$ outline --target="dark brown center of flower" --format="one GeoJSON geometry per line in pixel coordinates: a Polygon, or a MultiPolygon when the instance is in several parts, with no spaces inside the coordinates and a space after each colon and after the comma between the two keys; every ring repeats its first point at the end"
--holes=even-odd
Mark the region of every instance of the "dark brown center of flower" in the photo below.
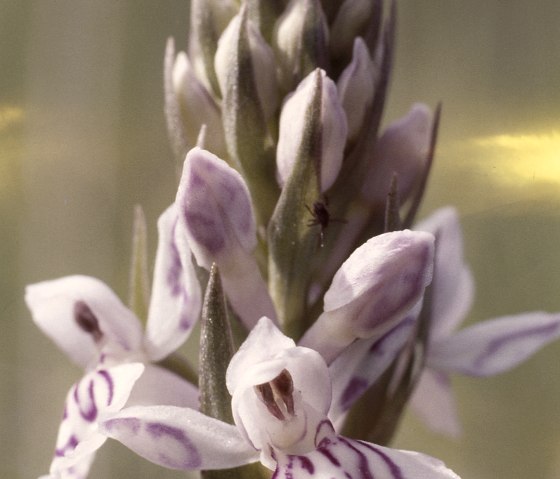
{"type": "Polygon", "coordinates": [[[270,413],[279,420],[284,420],[288,417],[294,415],[293,382],[291,375],[285,368],[278,376],[271,381],[260,385],[255,386],[255,390],[259,398],[265,405],[270,413]]]}
{"type": "Polygon", "coordinates": [[[82,301],[77,301],[74,305],[74,318],[79,327],[85,332],[91,335],[96,343],[100,341],[103,337],[103,334],[99,327],[99,324],[97,318],[86,303],[82,301]]]}

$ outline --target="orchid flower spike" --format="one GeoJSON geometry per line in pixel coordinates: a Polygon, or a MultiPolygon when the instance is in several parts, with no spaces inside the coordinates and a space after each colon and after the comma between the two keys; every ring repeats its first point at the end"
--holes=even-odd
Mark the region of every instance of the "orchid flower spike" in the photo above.
{"type": "Polygon", "coordinates": [[[95,451],[106,439],[98,432],[97,423],[104,414],[117,411],[127,403],[190,405],[195,407],[198,401],[196,388],[178,376],[152,363],[161,360],[175,350],[187,339],[200,313],[201,292],[188,251],[177,248],[176,235],[178,225],[176,208],[172,206],[159,218],[159,240],[151,300],[146,331],[142,332],[140,321],[119,299],[109,287],[95,278],[84,276],[71,276],[30,285],[26,290],[26,301],[35,322],[69,357],[72,361],[86,370],[86,375],[71,387],[66,399],[64,411],[50,472],[53,477],[85,478],[95,451]]]}
{"type": "Polygon", "coordinates": [[[131,407],[118,412],[102,423],[101,428],[105,434],[118,440],[148,460],[169,468],[188,470],[204,470],[230,468],[260,460],[262,464],[274,471],[274,478],[294,478],[331,477],[337,479],[352,477],[375,477],[379,479],[412,479],[422,477],[434,479],[458,479],[457,475],[438,460],[419,453],[391,449],[337,435],[328,417],[331,400],[331,387],[328,367],[318,352],[295,345],[294,341],[281,333],[269,318],[262,317],[231,361],[227,373],[227,385],[232,397],[232,408],[235,426],[204,415],[192,409],[167,406],[131,407]]]}
{"type": "Polygon", "coordinates": [[[431,231],[436,237],[436,251],[434,275],[432,286],[430,333],[427,349],[426,368],[412,398],[412,407],[433,430],[452,437],[460,436],[461,430],[450,382],[450,374],[455,373],[471,376],[484,377],[507,371],[524,361],[548,343],[560,338],[560,314],[551,314],[543,312],[533,312],[491,319],[457,331],[458,326],[463,322],[473,304],[474,284],[469,268],[464,264],[462,237],[458,216],[455,209],[448,207],[439,210],[417,226],[417,230],[431,231]]]}

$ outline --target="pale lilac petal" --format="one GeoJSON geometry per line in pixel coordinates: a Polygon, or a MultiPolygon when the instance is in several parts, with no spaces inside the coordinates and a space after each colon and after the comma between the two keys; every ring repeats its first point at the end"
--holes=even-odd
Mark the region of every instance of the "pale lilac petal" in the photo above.
{"type": "Polygon", "coordinates": [[[128,406],[153,405],[169,405],[183,407],[188,407],[198,409],[199,405],[199,393],[198,388],[183,378],[166,369],[150,364],[146,364],[144,373],[137,381],[126,404],[128,406]]]}
{"type": "Polygon", "coordinates": [[[236,427],[207,416],[195,410],[168,406],[153,406],[147,407],[139,406],[125,409],[104,421],[100,426],[101,431],[108,436],[118,440],[141,456],[152,462],[171,469],[194,470],[206,470],[237,467],[258,460],[259,453],[252,448],[241,435],[236,427]]]}
{"type": "Polygon", "coordinates": [[[231,268],[239,249],[250,253],[256,245],[256,225],[249,191],[241,175],[216,156],[199,148],[194,148],[188,153],[184,166],[183,173],[176,200],[179,212],[180,220],[185,226],[189,244],[198,263],[208,270],[215,261],[221,270],[231,268]]]}
{"type": "Polygon", "coordinates": [[[296,479],[317,478],[342,479],[354,478],[373,479],[460,479],[457,475],[449,469],[440,461],[432,457],[416,452],[392,449],[340,436],[336,437],[332,436],[323,440],[316,450],[304,455],[278,455],[278,467],[274,475],[275,479],[296,479]]]}
{"type": "Polygon", "coordinates": [[[124,354],[137,352],[141,347],[142,333],[140,323],[136,317],[120,300],[108,286],[95,278],[84,276],[69,276],[27,286],[25,299],[35,322],[43,332],[53,340],[74,362],[83,367],[97,363],[101,347],[104,354],[117,357],[124,354]],[[93,334],[84,330],[79,324],[84,318],[88,321],[89,327],[95,330],[93,334]]]}
{"type": "Polygon", "coordinates": [[[410,310],[421,298],[425,288],[431,282],[434,250],[434,236],[425,232],[413,232],[407,230],[383,234],[373,238],[353,252],[337,272],[324,298],[324,312],[305,334],[299,344],[319,351],[329,363],[349,344],[357,338],[379,338],[407,315],[410,310]]]}
{"type": "Polygon", "coordinates": [[[452,438],[458,438],[462,432],[461,424],[459,419],[455,400],[450,383],[450,379],[447,374],[426,369],[422,374],[410,401],[410,405],[412,409],[430,429],[437,433],[445,435],[452,438]]]}
{"type": "Polygon", "coordinates": [[[411,336],[416,324],[417,314],[410,314],[391,330],[379,339],[358,340],[346,348],[333,362],[329,367],[333,388],[333,402],[328,416],[335,424],[369,388],[388,368],[411,336]]]}
{"type": "Polygon", "coordinates": [[[316,88],[321,87],[321,111],[320,124],[322,144],[321,149],[321,191],[326,191],[335,181],[341,168],[348,130],[346,116],[341,104],[335,84],[323,70],[311,72],[300,84],[296,90],[286,101],[282,109],[280,120],[279,136],[276,159],[279,183],[283,186],[289,178],[299,154],[304,134],[309,129],[306,125],[307,119],[306,113],[316,93],[316,88]]]}
{"type": "Polygon", "coordinates": [[[430,339],[437,340],[447,336],[456,329],[465,318],[472,306],[474,295],[474,281],[470,270],[464,261],[463,244],[463,239],[457,211],[451,207],[446,207],[438,210],[429,217],[417,225],[415,229],[430,232],[436,237],[436,247],[434,267],[434,277],[431,288],[431,322],[430,339]]]}
{"type": "Polygon", "coordinates": [[[509,316],[482,322],[460,331],[449,338],[431,344],[428,356],[428,366],[442,371],[459,373],[472,376],[489,376],[509,370],[525,360],[544,346],[560,337],[560,315],[537,312],[533,312],[513,316],[509,316]]]}
{"type": "Polygon", "coordinates": [[[176,206],[172,204],[161,216],[158,221],[159,242],[156,258],[151,298],[146,329],[145,345],[149,356],[154,362],[160,360],[178,348],[186,340],[199,317],[201,306],[201,289],[191,259],[190,252],[180,252],[176,239],[176,233],[178,226],[178,212],[176,206]]]}
{"type": "Polygon", "coordinates": [[[98,433],[98,421],[104,414],[118,412],[127,401],[135,383],[145,369],[141,363],[131,363],[106,369],[102,368],[90,372],[71,387],[66,399],[62,421],[59,429],[54,457],[50,471],[53,475],[59,474],[63,477],[85,477],[93,459],[95,450],[101,446],[106,439],[98,433]]]}
{"type": "Polygon", "coordinates": [[[374,204],[380,202],[384,204],[390,189],[391,178],[395,172],[398,176],[399,197],[403,202],[408,198],[419,178],[424,168],[428,154],[431,136],[432,122],[432,115],[430,110],[426,105],[418,103],[412,106],[410,110],[405,116],[390,124],[383,133],[377,142],[370,163],[370,167],[362,188],[362,197],[367,201],[374,204]]]}

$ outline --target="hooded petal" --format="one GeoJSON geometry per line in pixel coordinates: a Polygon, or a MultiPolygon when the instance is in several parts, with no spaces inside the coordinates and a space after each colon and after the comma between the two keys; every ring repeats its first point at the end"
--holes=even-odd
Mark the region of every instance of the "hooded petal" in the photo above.
{"type": "Polygon", "coordinates": [[[415,229],[430,232],[436,237],[436,246],[434,266],[434,278],[432,284],[431,308],[432,314],[430,336],[431,340],[437,340],[450,335],[460,324],[464,320],[472,306],[474,294],[474,281],[470,270],[464,261],[463,244],[463,239],[457,211],[451,207],[446,207],[438,210],[425,220],[417,225],[415,229]]]}
{"type": "Polygon", "coordinates": [[[157,406],[145,407],[139,406],[126,409],[104,421],[100,426],[101,431],[108,436],[118,440],[141,456],[157,464],[171,469],[194,470],[206,470],[236,467],[256,461],[259,455],[241,435],[236,427],[207,416],[195,410],[168,406],[157,406]]]}
{"type": "Polygon", "coordinates": [[[427,365],[432,368],[443,371],[459,373],[472,376],[489,376],[509,370],[525,360],[548,343],[560,337],[560,315],[537,312],[532,312],[513,316],[504,317],[482,322],[462,330],[450,337],[431,344],[428,354],[427,365]]]}
{"type": "Polygon", "coordinates": [[[98,420],[102,415],[119,411],[125,404],[135,383],[145,369],[141,363],[132,363],[105,369],[96,369],[85,376],[70,389],[66,399],[64,412],[57,439],[54,459],[51,465],[50,473],[55,476],[59,475],[64,478],[79,478],[86,477],[96,449],[100,447],[106,439],[98,431],[98,420]]]}
{"type": "Polygon", "coordinates": [[[421,298],[425,288],[431,282],[434,247],[434,239],[431,234],[423,232],[413,232],[406,230],[382,234],[371,239],[354,252],[336,273],[330,286],[324,297],[324,312],[306,333],[300,342],[302,346],[310,347],[320,352],[329,363],[349,344],[357,338],[379,338],[407,315],[410,310],[421,298]]]}
{"type": "Polygon", "coordinates": [[[454,438],[458,438],[461,434],[462,430],[457,411],[455,399],[452,390],[449,376],[443,373],[426,369],[422,374],[410,401],[411,408],[423,421],[429,428],[435,432],[454,438]]]}
{"type": "Polygon", "coordinates": [[[379,446],[369,443],[339,436],[325,439],[316,450],[305,455],[281,455],[277,456],[278,466],[274,476],[278,479],[292,479],[321,478],[344,479],[353,478],[376,479],[460,479],[457,475],[445,466],[441,461],[426,455],[410,451],[397,450],[379,446]]]}
{"type": "Polygon", "coordinates": [[[235,262],[235,257],[239,250],[251,252],[256,245],[256,225],[249,191],[241,175],[216,156],[199,148],[194,148],[188,153],[185,163],[176,201],[181,221],[185,226],[189,243],[198,263],[208,270],[215,261],[221,270],[235,262]]]}
{"type": "Polygon", "coordinates": [[[137,318],[120,300],[106,284],[94,278],[85,276],[70,276],[34,284],[27,287],[25,299],[35,322],[43,332],[53,340],[74,362],[83,367],[97,363],[101,347],[104,354],[118,356],[139,351],[142,338],[141,326],[137,318]]]}
{"type": "Polygon", "coordinates": [[[178,227],[178,212],[176,206],[172,204],[161,216],[158,221],[159,241],[156,258],[151,300],[146,329],[145,345],[151,359],[155,361],[160,360],[182,345],[189,335],[200,314],[201,306],[201,291],[189,250],[180,252],[177,242],[176,235],[178,227]]]}

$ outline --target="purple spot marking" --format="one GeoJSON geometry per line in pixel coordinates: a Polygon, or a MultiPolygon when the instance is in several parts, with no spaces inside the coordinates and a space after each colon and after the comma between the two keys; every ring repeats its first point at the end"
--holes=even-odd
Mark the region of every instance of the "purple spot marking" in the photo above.
{"type": "Polygon", "coordinates": [[[107,384],[108,393],[107,406],[111,404],[113,399],[114,391],[114,383],[112,378],[108,371],[104,370],[100,370],[96,373],[103,378],[107,384]]]}
{"type": "Polygon", "coordinates": [[[366,380],[360,377],[354,376],[350,380],[344,390],[340,402],[340,406],[343,412],[349,410],[356,400],[359,399],[368,387],[368,384],[366,380]]]}
{"type": "Polygon", "coordinates": [[[146,423],[146,430],[150,436],[157,440],[167,437],[178,443],[184,448],[185,454],[182,462],[178,462],[177,458],[173,458],[169,457],[163,453],[158,454],[161,462],[171,468],[180,469],[196,469],[200,467],[201,463],[201,459],[198,451],[191,441],[181,429],[161,423],[146,423]]]}
{"type": "Polygon", "coordinates": [[[489,359],[501,349],[511,342],[529,336],[548,336],[555,332],[559,326],[558,322],[543,326],[526,329],[526,330],[514,332],[508,335],[502,336],[491,341],[489,343],[486,349],[474,362],[475,369],[479,369],[483,366],[485,361],[489,359]]]}
{"type": "Polygon", "coordinates": [[[198,188],[202,188],[206,186],[206,183],[202,177],[197,173],[192,170],[191,169],[189,180],[189,189],[198,188]]]}
{"type": "Polygon", "coordinates": [[[302,468],[306,470],[309,474],[313,474],[315,469],[313,463],[308,457],[304,456],[297,456],[300,461],[301,465],[302,468]]]}
{"type": "Polygon", "coordinates": [[[79,442],[78,438],[74,435],[71,435],[64,446],[60,448],[56,448],[55,451],[55,456],[58,457],[64,457],[67,453],[72,451],[75,449],[79,442]]]}
{"type": "Polygon", "coordinates": [[[141,421],[137,418],[117,418],[113,419],[110,419],[104,422],[104,426],[107,431],[111,431],[115,429],[123,428],[131,431],[134,435],[138,435],[141,425],[141,421]]]}
{"type": "Polygon", "coordinates": [[[225,241],[221,234],[221,229],[212,218],[202,213],[185,210],[185,219],[190,232],[197,242],[201,243],[211,254],[216,254],[225,247],[225,241]]]}

